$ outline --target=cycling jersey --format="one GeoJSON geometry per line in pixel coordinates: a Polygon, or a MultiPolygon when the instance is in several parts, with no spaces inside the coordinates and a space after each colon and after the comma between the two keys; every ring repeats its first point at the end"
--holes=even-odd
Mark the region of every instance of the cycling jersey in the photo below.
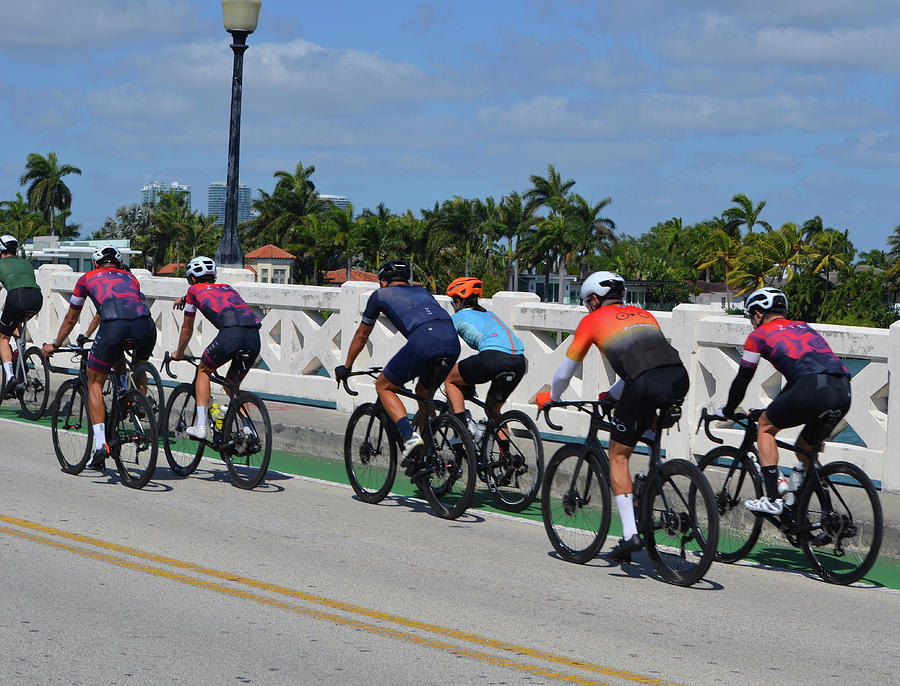
{"type": "Polygon", "coordinates": [[[184,313],[186,317],[195,317],[197,309],[218,329],[238,326],[258,328],[262,325],[259,319],[236,291],[230,285],[223,283],[198,282],[191,285],[185,298],[184,313]]]}
{"type": "Polygon", "coordinates": [[[761,356],[766,359],[790,382],[802,375],[820,373],[851,376],[849,370],[832,351],[823,338],[805,322],[778,318],[761,325],[752,332],[746,340],[740,365],[746,368],[755,369],[761,356]]]}
{"type": "Polygon", "coordinates": [[[129,272],[110,266],[103,266],[83,274],[77,281],[70,300],[70,308],[78,310],[82,308],[87,297],[93,301],[102,321],[131,320],[150,316],[150,311],[146,304],[137,279],[129,272]]]}
{"type": "Polygon", "coordinates": [[[522,342],[499,317],[488,311],[483,312],[472,308],[465,308],[452,315],[453,324],[461,338],[472,348],[479,351],[486,351],[490,350],[513,354],[523,354],[524,346],[522,342]]]}
{"type": "Polygon", "coordinates": [[[11,291],[22,288],[38,288],[33,265],[28,261],[16,256],[11,256],[0,259],[0,282],[7,291],[11,291]]]}
{"type": "Polygon", "coordinates": [[[433,295],[420,286],[404,285],[387,286],[374,291],[369,297],[361,319],[363,324],[373,327],[380,313],[384,314],[407,340],[416,328],[427,322],[432,323],[438,320],[450,321],[450,315],[438,304],[433,295]]]}
{"type": "Polygon", "coordinates": [[[621,304],[609,304],[601,307],[584,317],[577,328],[566,356],[575,363],[583,360],[592,344],[596,345],[612,366],[617,375],[626,381],[634,379],[647,370],[670,365],[680,365],[681,361],[677,352],[664,337],[655,318],[647,311],[634,306],[621,304]]]}

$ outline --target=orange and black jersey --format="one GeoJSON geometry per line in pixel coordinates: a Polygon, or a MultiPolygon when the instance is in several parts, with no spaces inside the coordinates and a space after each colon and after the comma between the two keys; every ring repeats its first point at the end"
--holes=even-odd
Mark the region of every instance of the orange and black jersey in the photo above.
{"type": "Polygon", "coordinates": [[[651,313],[636,306],[617,304],[603,306],[585,316],[577,328],[567,352],[568,359],[578,362],[583,360],[591,345],[595,345],[609,361],[618,376],[627,381],[635,378],[647,370],[665,366],[682,364],[677,352],[666,340],[656,320],[651,313]]]}

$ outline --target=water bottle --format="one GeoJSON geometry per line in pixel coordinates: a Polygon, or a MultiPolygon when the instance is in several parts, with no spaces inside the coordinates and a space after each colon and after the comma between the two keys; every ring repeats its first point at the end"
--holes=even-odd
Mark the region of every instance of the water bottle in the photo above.
{"type": "Polygon", "coordinates": [[[221,430],[224,417],[221,407],[214,401],[209,407],[209,414],[211,422],[216,430],[221,430]]]}
{"type": "Polygon", "coordinates": [[[782,476],[779,476],[777,482],[777,490],[779,495],[783,500],[785,506],[793,506],[794,502],[794,494],[791,490],[789,481],[782,476]]]}
{"type": "Polygon", "coordinates": [[[636,474],[633,481],[633,501],[636,508],[639,501],[640,495],[644,487],[647,478],[645,474],[641,472],[636,474]]]}
{"type": "Polygon", "coordinates": [[[475,421],[472,416],[469,410],[465,410],[466,424],[468,430],[470,434],[474,440],[477,429],[477,426],[475,421]]]}
{"type": "Polygon", "coordinates": [[[226,415],[228,408],[228,404],[224,404],[219,406],[219,411],[220,413],[216,421],[215,426],[217,430],[221,430],[223,425],[224,419],[226,415]]]}
{"type": "Polygon", "coordinates": [[[476,446],[480,446],[481,441],[485,432],[486,425],[487,423],[486,419],[480,419],[475,426],[475,431],[474,429],[473,436],[474,442],[476,446]]]}
{"type": "Polygon", "coordinates": [[[790,478],[790,490],[793,492],[797,492],[802,485],[805,477],[805,470],[799,463],[793,467],[790,478]]]}

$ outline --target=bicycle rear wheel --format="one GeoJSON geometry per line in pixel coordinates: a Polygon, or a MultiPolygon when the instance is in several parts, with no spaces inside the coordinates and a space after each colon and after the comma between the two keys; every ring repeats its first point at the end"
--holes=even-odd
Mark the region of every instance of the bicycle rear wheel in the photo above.
{"type": "Polygon", "coordinates": [[[551,544],[560,557],[569,562],[583,564],[593,559],[602,547],[608,534],[611,517],[611,502],[609,482],[596,455],[589,451],[582,457],[585,447],[581,445],[567,444],[558,449],[548,464],[542,490],[541,509],[544,526],[551,544]]]}
{"type": "Polygon", "coordinates": [[[710,451],[697,463],[713,490],[719,516],[719,532],[716,559],[723,562],[732,563],[742,559],[750,552],[758,540],[764,520],[745,508],[744,500],[760,498],[763,493],[762,479],[755,462],[746,454],[731,446],[720,446],[710,451]]]}
{"type": "Polygon", "coordinates": [[[474,493],[477,475],[476,471],[475,450],[468,428],[455,416],[443,414],[433,419],[431,425],[433,440],[430,446],[426,443],[424,457],[424,473],[415,480],[437,516],[447,519],[455,519],[464,513],[471,503],[474,493]]]}
{"type": "Polygon", "coordinates": [[[223,424],[223,446],[220,450],[234,486],[243,489],[251,489],[257,486],[265,477],[271,455],[272,429],[268,412],[262,400],[254,394],[248,392],[239,394],[236,399],[232,399],[223,424]]]}
{"type": "Polygon", "coordinates": [[[15,390],[20,403],[22,415],[27,419],[36,420],[40,418],[44,412],[48,402],[50,390],[50,374],[49,363],[36,345],[27,349],[23,361],[23,377],[19,379],[19,384],[15,390]]]}
{"type": "Polygon", "coordinates": [[[63,472],[70,474],[78,474],[83,470],[90,456],[93,443],[93,428],[90,421],[87,395],[86,391],[78,379],[69,379],[61,385],[52,404],[51,421],[51,431],[54,450],[63,472]]]}
{"type": "Polygon", "coordinates": [[[111,456],[115,462],[124,485],[133,488],[143,488],[153,476],[158,455],[158,438],[157,419],[146,397],[137,390],[128,390],[116,401],[117,409],[113,410],[118,414],[107,438],[111,456]]]}
{"type": "Polygon", "coordinates": [[[162,442],[167,462],[174,474],[180,477],[186,477],[195,471],[203,455],[205,446],[204,442],[191,439],[186,432],[187,428],[196,424],[196,407],[193,384],[183,383],[178,386],[168,399],[161,422],[162,442]]]}
{"type": "Polygon", "coordinates": [[[821,467],[818,472],[822,491],[818,492],[815,485],[809,477],[798,495],[797,514],[798,525],[810,527],[800,537],[800,544],[815,572],[825,581],[846,585],[859,580],[870,570],[878,555],[883,537],[883,513],[876,489],[864,471],[855,465],[845,462],[834,462],[821,467]]]}
{"type": "Polygon", "coordinates": [[[160,375],[154,364],[148,361],[144,361],[137,365],[129,377],[130,383],[129,388],[134,388],[139,390],[139,382],[144,374],[146,378],[146,390],[144,393],[147,397],[154,414],[158,419],[161,431],[163,417],[165,406],[165,395],[163,383],[160,375]]]}
{"type": "Polygon", "coordinates": [[[344,457],[346,470],[350,484],[359,499],[370,504],[378,503],[387,496],[395,480],[397,465],[397,447],[393,435],[392,421],[374,403],[364,403],[355,409],[348,422],[344,440],[344,457]]]}
{"type": "Polygon", "coordinates": [[[527,508],[536,498],[543,478],[544,464],[543,447],[538,428],[530,417],[518,410],[510,410],[500,415],[491,430],[485,434],[479,469],[485,476],[497,507],[512,512],[519,512],[527,508]]]}
{"type": "Polygon", "coordinates": [[[712,489],[698,466],[681,459],[672,459],[662,464],[655,476],[651,471],[644,491],[640,497],[640,515],[639,530],[643,532],[645,545],[656,570],[668,582],[682,586],[692,585],[704,577],[715,557],[718,533],[718,510],[712,489]]]}

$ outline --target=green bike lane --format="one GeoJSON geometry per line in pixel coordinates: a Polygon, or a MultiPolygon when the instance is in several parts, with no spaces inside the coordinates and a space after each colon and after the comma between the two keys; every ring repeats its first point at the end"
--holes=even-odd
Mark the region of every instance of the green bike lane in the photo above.
{"type": "MultiPolygon", "coordinates": [[[[324,457],[297,450],[273,449],[269,470],[295,476],[304,477],[342,485],[350,485],[342,457],[324,457]]],[[[786,544],[779,545],[768,540],[757,545],[746,559],[737,564],[750,564],[772,569],[774,574],[778,569],[812,576],[808,562],[801,551],[786,544]]],[[[858,583],[900,591],[900,559],[887,556],[882,554],[868,574],[858,583]]],[[[473,501],[472,509],[542,523],[539,499],[522,513],[510,513],[495,507],[487,489],[480,482],[473,501]]],[[[395,497],[424,499],[416,487],[399,470],[391,492],[395,497]]],[[[37,424],[49,428],[51,423],[47,415],[35,423],[24,419],[7,403],[0,407],[0,419],[11,420],[27,424],[37,424]]],[[[617,538],[621,536],[621,527],[618,517],[613,515],[609,536],[617,538]]],[[[340,451],[336,441],[320,441],[321,453],[340,451]]],[[[544,461],[549,461],[558,444],[547,442],[545,446],[546,456],[544,461]]],[[[161,447],[156,469],[169,469],[161,447]]]]}

